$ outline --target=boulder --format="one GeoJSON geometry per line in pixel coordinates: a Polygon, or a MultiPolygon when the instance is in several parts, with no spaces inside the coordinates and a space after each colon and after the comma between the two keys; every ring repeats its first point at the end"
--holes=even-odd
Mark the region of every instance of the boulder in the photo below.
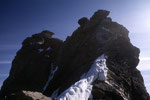
{"type": "Polygon", "coordinates": [[[55,100],[57,99],[52,99],[43,95],[42,93],[36,92],[26,91],[22,90],[22,91],[12,94],[2,99],[5,100],[55,100]]]}

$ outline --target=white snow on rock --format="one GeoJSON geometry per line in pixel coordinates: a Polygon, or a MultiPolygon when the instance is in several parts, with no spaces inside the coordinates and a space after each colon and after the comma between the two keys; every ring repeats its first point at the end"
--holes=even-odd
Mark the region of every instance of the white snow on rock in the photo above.
{"type": "Polygon", "coordinates": [[[40,53],[44,51],[44,49],[38,49],[38,50],[40,53]]]}
{"type": "Polygon", "coordinates": [[[110,30],[104,27],[102,27],[102,29],[108,32],[110,32],[110,30]]]}
{"type": "Polygon", "coordinates": [[[45,50],[41,48],[37,50],[40,52],[40,53],[44,51],[48,51],[51,50],[51,47],[49,47],[45,50]]]}
{"type": "Polygon", "coordinates": [[[51,68],[51,72],[48,80],[45,86],[44,87],[42,92],[44,92],[50,82],[53,78],[54,75],[58,68],[58,66],[55,67],[55,70],[53,65],[52,63],[51,68]]]}
{"type": "Polygon", "coordinates": [[[106,80],[107,74],[108,69],[106,65],[106,56],[104,56],[104,54],[102,55],[95,60],[90,70],[84,75],[82,77],[79,81],[74,84],[69,88],[62,93],[60,95],[58,98],[60,100],[88,100],[88,98],[92,98],[91,92],[92,90],[92,84],[95,80],[99,80],[104,81],[106,80]]]}
{"type": "Polygon", "coordinates": [[[51,50],[51,47],[49,47],[45,50],[47,51],[51,50]]]}

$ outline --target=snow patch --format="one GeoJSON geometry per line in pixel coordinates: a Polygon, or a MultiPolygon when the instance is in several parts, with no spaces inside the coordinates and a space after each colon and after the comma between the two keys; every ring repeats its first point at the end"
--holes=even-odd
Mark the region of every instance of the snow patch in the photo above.
{"type": "Polygon", "coordinates": [[[44,40],[40,41],[36,43],[40,45],[44,44],[44,40]]]}
{"type": "Polygon", "coordinates": [[[44,92],[47,87],[52,79],[53,79],[53,77],[55,73],[58,69],[58,66],[55,67],[55,70],[53,65],[52,63],[51,68],[51,72],[48,80],[45,86],[44,87],[42,92],[44,92]]]}
{"type": "Polygon", "coordinates": [[[51,47],[49,47],[45,50],[47,51],[51,50],[51,47]]]}
{"type": "Polygon", "coordinates": [[[115,88],[118,93],[120,93],[120,94],[123,98],[124,100],[128,100],[128,98],[126,98],[125,94],[123,93],[125,93],[124,89],[121,88],[116,84],[112,82],[110,83],[109,81],[105,81],[105,83],[106,83],[112,87],[112,88],[116,87],[115,88]]]}
{"type": "Polygon", "coordinates": [[[108,32],[110,32],[110,30],[104,27],[101,27],[102,29],[108,32]]]}
{"type": "Polygon", "coordinates": [[[62,93],[60,95],[58,98],[60,100],[88,100],[88,98],[92,98],[91,92],[92,90],[92,84],[95,80],[99,80],[104,81],[106,80],[107,74],[108,69],[106,65],[106,56],[104,56],[104,54],[102,55],[95,60],[90,70],[86,74],[82,76],[82,79],[81,79],[77,82],[74,84],[69,88],[62,93]]]}
{"type": "Polygon", "coordinates": [[[38,50],[40,53],[44,51],[44,49],[38,49],[38,50]]]}
{"type": "Polygon", "coordinates": [[[40,52],[40,53],[44,51],[48,51],[51,50],[51,47],[48,47],[46,50],[41,48],[37,50],[40,52]]]}

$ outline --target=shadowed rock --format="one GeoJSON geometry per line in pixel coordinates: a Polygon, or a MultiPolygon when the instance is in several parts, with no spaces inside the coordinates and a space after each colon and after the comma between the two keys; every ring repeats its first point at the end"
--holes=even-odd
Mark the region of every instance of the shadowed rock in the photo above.
{"type": "Polygon", "coordinates": [[[88,71],[91,67],[96,58],[97,58],[104,53],[107,57],[106,61],[108,69],[107,77],[106,81],[99,81],[97,80],[92,84],[93,86],[92,90],[93,100],[150,100],[149,94],[148,94],[144,85],[143,79],[140,72],[136,67],[139,62],[139,56],[140,50],[136,47],[132,45],[128,36],[129,32],[125,27],[117,23],[112,21],[110,17],[108,17],[110,11],[102,10],[98,10],[89,20],[84,17],[79,20],[80,27],[74,31],[72,35],[67,37],[67,38],[64,42],[51,36],[54,34],[48,31],[43,31],[42,33],[36,34],[24,40],[22,48],[18,52],[13,62],[9,77],[5,81],[0,92],[0,96],[3,97],[11,94],[16,93],[21,90],[37,91],[41,92],[44,87],[46,83],[48,83],[43,93],[45,95],[50,96],[54,93],[56,97],[76,82],[80,80],[81,76],[88,71]],[[54,69],[58,66],[58,70],[54,73],[54,69]]]}
{"type": "Polygon", "coordinates": [[[22,48],[18,51],[16,56],[12,63],[12,65],[9,76],[4,82],[2,88],[1,86],[0,97],[2,97],[8,95],[12,93],[16,93],[18,91],[22,90],[26,90],[42,92],[45,85],[49,77],[51,70],[51,66],[56,67],[56,56],[59,50],[59,48],[63,43],[64,42],[60,40],[55,38],[52,38],[53,33],[48,31],[43,31],[43,32],[33,35],[32,36],[25,39],[22,44],[23,45],[22,48]]]}

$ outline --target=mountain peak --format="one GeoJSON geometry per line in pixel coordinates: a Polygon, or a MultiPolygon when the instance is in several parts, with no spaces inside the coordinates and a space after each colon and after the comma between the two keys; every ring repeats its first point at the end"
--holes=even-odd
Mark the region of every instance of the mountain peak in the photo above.
{"type": "Polygon", "coordinates": [[[31,36],[24,40],[22,48],[18,52],[12,64],[9,77],[4,82],[0,92],[0,98],[9,97],[15,94],[17,96],[19,91],[25,90],[26,91],[40,92],[46,96],[63,100],[86,100],[90,99],[97,100],[148,100],[150,99],[149,95],[146,90],[141,73],[136,67],[139,62],[139,56],[140,50],[136,47],[132,45],[128,36],[129,32],[124,26],[112,21],[110,17],[108,17],[110,11],[103,10],[99,10],[94,13],[90,20],[85,17],[81,18],[78,22],[80,27],[75,30],[71,36],[64,41],[52,37],[53,33],[49,31],[45,31],[31,36]]]}

